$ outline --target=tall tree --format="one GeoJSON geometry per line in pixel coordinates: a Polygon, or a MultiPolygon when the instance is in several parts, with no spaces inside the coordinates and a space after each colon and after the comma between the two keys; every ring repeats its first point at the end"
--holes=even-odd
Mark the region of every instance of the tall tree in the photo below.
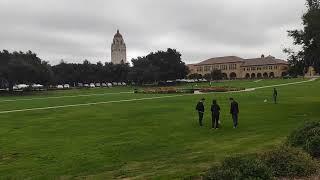
{"type": "Polygon", "coordinates": [[[165,51],[159,51],[155,53],[151,53],[144,57],[139,57],[132,60],[133,65],[132,69],[130,73],[130,79],[135,81],[139,83],[145,83],[158,81],[162,81],[180,79],[185,78],[188,73],[188,69],[184,62],[182,62],[180,53],[174,49],[168,49],[165,51]]]}
{"type": "Polygon", "coordinates": [[[299,51],[294,58],[295,59],[299,61],[302,61],[305,67],[312,66],[314,66],[317,72],[320,72],[320,0],[306,0],[307,10],[307,12],[302,16],[303,26],[304,26],[303,30],[296,30],[288,31],[290,38],[291,36],[294,40],[294,44],[297,45],[301,45],[303,49],[299,51]]]}
{"type": "Polygon", "coordinates": [[[20,83],[26,83],[28,84],[33,83],[37,83],[48,84],[52,79],[53,74],[50,66],[47,62],[43,61],[34,53],[30,51],[26,52],[27,53],[21,52],[16,52],[10,53],[5,50],[0,53],[0,60],[1,64],[0,73],[1,79],[6,81],[11,91],[13,90],[13,85],[20,83]]]}

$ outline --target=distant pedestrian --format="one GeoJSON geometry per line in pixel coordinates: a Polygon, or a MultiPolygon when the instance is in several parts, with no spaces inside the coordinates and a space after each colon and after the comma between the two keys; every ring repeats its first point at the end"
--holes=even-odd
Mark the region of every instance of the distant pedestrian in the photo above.
{"type": "Polygon", "coordinates": [[[212,117],[212,128],[215,129],[219,129],[219,124],[220,110],[220,106],[218,105],[216,100],[213,100],[211,107],[212,117]]]}
{"type": "Polygon", "coordinates": [[[236,128],[238,127],[238,121],[239,107],[237,102],[232,98],[230,98],[231,105],[230,106],[230,114],[232,115],[233,123],[233,127],[236,128]]]}
{"type": "Polygon", "coordinates": [[[276,89],[277,88],[274,88],[273,93],[273,99],[275,104],[277,104],[277,99],[278,93],[276,89]]]}
{"type": "Polygon", "coordinates": [[[205,109],[204,107],[204,103],[205,99],[203,98],[197,103],[196,110],[198,111],[199,121],[199,125],[202,126],[203,126],[203,117],[205,109]]]}

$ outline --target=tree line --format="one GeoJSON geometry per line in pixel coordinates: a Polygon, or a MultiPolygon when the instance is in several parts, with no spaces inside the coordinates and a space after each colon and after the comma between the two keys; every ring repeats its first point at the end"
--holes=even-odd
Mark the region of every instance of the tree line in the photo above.
{"type": "Polygon", "coordinates": [[[185,78],[189,71],[186,65],[181,59],[181,54],[174,49],[168,49],[164,51],[153,52],[145,56],[132,59],[133,67],[128,64],[99,63],[91,63],[87,60],[85,60],[81,63],[68,63],[62,60],[59,64],[51,66],[47,61],[41,60],[33,51],[21,52],[10,52],[6,50],[0,51],[0,84],[0,88],[9,87],[10,91],[15,84],[25,84],[38,83],[46,86],[60,84],[69,84],[103,82],[134,82],[138,84],[151,83],[162,81],[185,78]]]}

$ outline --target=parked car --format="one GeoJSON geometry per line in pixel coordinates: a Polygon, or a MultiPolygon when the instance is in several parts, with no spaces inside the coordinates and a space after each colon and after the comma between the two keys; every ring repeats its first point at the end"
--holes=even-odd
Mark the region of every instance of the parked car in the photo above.
{"type": "Polygon", "coordinates": [[[127,84],[124,82],[122,82],[122,86],[126,86],[127,84]]]}
{"type": "Polygon", "coordinates": [[[63,87],[67,89],[71,88],[70,87],[70,85],[68,84],[64,84],[64,86],[63,87]]]}
{"type": "Polygon", "coordinates": [[[89,84],[83,84],[85,85],[83,86],[88,88],[89,86],[89,84]]]}
{"type": "Polygon", "coordinates": [[[83,83],[78,83],[78,87],[83,87],[83,83]]]}
{"type": "Polygon", "coordinates": [[[118,84],[116,82],[112,82],[112,85],[115,86],[118,84]]]}
{"type": "Polygon", "coordinates": [[[112,83],[107,83],[107,84],[108,87],[112,87],[113,86],[112,83]]]}
{"type": "Polygon", "coordinates": [[[90,83],[90,88],[95,88],[95,87],[94,83],[90,83]]]}
{"type": "Polygon", "coordinates": [[[57,89],[63,89],[63,85],[57,85],[57,89]]]}
{"type": "Polygon", "coordinates": [[[101,86],[103,87],[107,87],[107,84],[106,83],[102,83],[101,86]]]}
{"type": "Polygon", "coordinates": [[[29,85],[23,84],[19,84],[15,86],[17,89],[24,89],[29,87],[29,85]]]}
{"type": "Polygon", "coordinates": [[[118,82],[117,85],[120,86],[123,84],[120,82],[118,82]]]}
{"type": "Polygon", "coordinates": [[[101,87],[101,84],[100,83],[96,83],[95,86],[96,87],[101,87]]]}

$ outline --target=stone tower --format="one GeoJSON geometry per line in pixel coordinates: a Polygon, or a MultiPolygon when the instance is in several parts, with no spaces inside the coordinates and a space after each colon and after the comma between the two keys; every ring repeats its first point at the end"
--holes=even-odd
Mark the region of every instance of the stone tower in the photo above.
{"type": "Polygon", "coordinates": [[[112,45],[111,46],[111,61],[114,65],[115,64],[127,63],[126,50],[126,45],[121,34],[120,35],[119,30],[117,30],[117,32],[114,36],[112,45]]]}

